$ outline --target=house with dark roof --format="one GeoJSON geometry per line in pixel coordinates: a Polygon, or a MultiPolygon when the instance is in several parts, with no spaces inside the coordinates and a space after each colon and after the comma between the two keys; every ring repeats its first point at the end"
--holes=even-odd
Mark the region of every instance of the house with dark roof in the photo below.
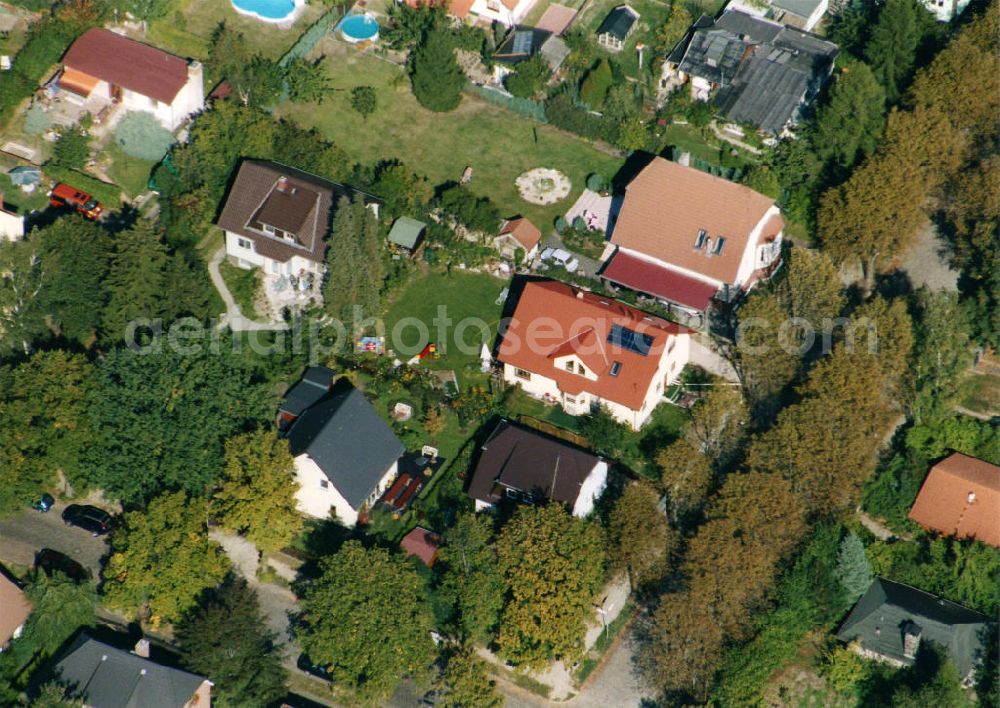
{"type": "Polygon", "coordinates": [[[732,124],[730,130],[739,134],[739,125],[749,124],[766,133],[779,135],[799,121],[808,105],[815,97],[831,74],[839,49],[835,44],[807,32],[735,10],[728,10],[717,19],[701,17],[665,59],[661,75],[661,87],[674,87],[688,82],[693,100],[714,101],[717,111],[732,124]]]}
{"type": "Polygon", "coordinates": [[[279,408],[279,426],[286,428],[292,424],[302,413],[328,395],[333,386],[334,371],[325,366],[309,366],[300,380],[286,392],[285,396],[279,408]]]}
{"type": "Polygon", "coordinates": [[[732,303],[759,281],[768,278],[780,263],[784,221],[775,200],[744,186],[679,163],[656,157],[628,185],[602,260],[601,278],[612,286],[622,287],[654,297],[663,304],[690,314],[704,315],[715,304],[732,303]]]}
{"type": "Polygon", "coordinates": [[[635,29],[640,16],[638,12],[625,3],[616,7],[609,12],[597,30],[598,42],[603,47],[612,51],[622,51],[628,38],[635,29]]]}
{"type": "Polygon", "coordinates": [[[985,644],[985,633],[992,621],[985,615],[921,590],[877,577],[854,607],[836,634],[838,639],[855,647],[860,655],[898,666],[912,666],[922,642],[932,642],[942,648],[957,668],[966,687],[974,682],[976,668],[986,651],[994,649],[985,644]]]}
{"type": "Polygon", "coordinates": [[[931,467],[909,513],[909,518],[926,529],[962,539],[973,539],[1000,549],[1000,467],[961,453],[953,453],[931,467]]]}
{"type": "Polygon", "coordinates": [[[467,493],[474,499],[477,511],[489,509],[505,501],[533,504],[549,501],[561,503],[574,515],[581,518],[588,516],[606,487],[609,464],[596,455],[553,437],[506,420],[501,420],[481,448],[471,472],[467,493]]]}
{"type": "Polygon", "coordinates": [[[829,0],[771,0],[768,16],[775,21],[785,25],[807,31],[812,31],[826,13],[829,7],[829,0]]]}
{"type": "Polygon", "coordinates": [[[299,511],[323,520],[332,516],[347,527],[356,525],[360,510],[372,507],[397,476],[399,458],[406,452],[404,446],[362,393],[342,379],[326,394],[303,410],[287,430],[286,437],[295,460],[296,478],[299,487],[295,494],[299,511]]]}
{"type": "Polygon", "coordinates": [[[189,61],[103,28],[91,28],[76,39],[64,55],[57,85],[67,98],[76,97],[78,102],[96,110],[114,104],[121,105],[125,110],[151,112],[168,130],[175,131],[189,116],[204,109],[203,69],[199,61],[189,61]]]}
{"type": "Polygon", "coordinates": [[[636,430],[644,425],[661,399],[664,388],[679,376],[688,361],[690,346],[690,332],[682,326],[648,314],[621,302],[558,281],[535,281],[526,283],[517,298],[512,317],[503,334],[496,355],[505,382],[517,386],[535,398],[558,405],[569,415],[586,415],[603,407],[617,420],[636,430]]]}
{"type": "Polygon", "coordinates": [[[66,686],[69,694],[81,700],[87,708],[205,708],[211,705],[212,682],[205,677],[155,662],[149,659],[149,640],[141,640],[131,652],[97,640],[84,631],[57,655],[52,678],[66,686]]]}
{"type": "Polygon", "coordinates": [[[241,162],[216,223],[225,231],[226,253],[230,260],[243,269],[260,268],[263,273],[267,292],[293,290],[305,296],[319,297],[319,290],[325,267],[325,256],[333,218],[341,198],[362,199],[377,214],[379,201],[370,195],[278,162],[246,159],[241,162]]]}

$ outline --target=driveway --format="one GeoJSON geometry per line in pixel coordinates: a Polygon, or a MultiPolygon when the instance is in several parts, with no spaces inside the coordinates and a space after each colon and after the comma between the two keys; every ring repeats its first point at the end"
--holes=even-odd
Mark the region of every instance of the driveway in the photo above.
{"type": "Polygon", "coordinates": [[[552,232],[542,239],[540,251],[550,247],[562,249],[570,252],[580,263],[578,274],[582,270],[588,277],[593,278],[599,269],[601,264],[598,260],[587,257],[574,251],[566,245],[557,233],[552,232]]]}
{"type": "Polygon", "coordinates": [[[0,521],[0,560],[24,566],[33,566],[35,552],[47,547],[62,552],[90,569],[95,579],[99,578],[103,557],[108,551],[107,537],[95,537],[89,532],[63,523],[61,514],[66,505],[59,502],[47,514],[30,509],[15,514],[0,521]]]}

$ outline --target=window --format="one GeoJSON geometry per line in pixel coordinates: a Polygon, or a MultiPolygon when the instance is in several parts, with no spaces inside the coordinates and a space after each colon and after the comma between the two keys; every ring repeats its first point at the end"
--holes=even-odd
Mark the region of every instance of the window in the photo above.
{"type": "Polygon", "coordinates": [[[577,373],[584,376],[586,375],[586,371],[585,367],[581,364],[577,363],[577,373]]]}
{"type": "Polygon", "coordinates": [[[707,232],[703,229],[699,229],[694,245],[694,249],[697,250],[701,249],[705,244],[707,236],[707,232]]]}
{"type": "Polygon", "coordinates": [[[271,261],[271,269],[272,273],[277,274],[281,273],[280,272],[280,264],[276,261],[271,261]]]}
{"type": "Polygon", "coordinates": [[[531,373],[525,370],[519,368],[515,368],[515,375],[517,378],[529,381],[531,380],[531,373]]]}
{"type": "Polygon", "coordinates": [[[621,362],[616,361],[612,363],[610,371],[610,376],[614,377],[618,376],[621,370],[622,366],[621,362]]]}
{"type": "Polygon", "coordinates": [[[575,368],[574,361],[570,360],[565,363],[565,368],[568,372],[573,373],[575,368]]]}
{"type": "Polygon", "coordinates": [[[505,493],[506,497],[516,499],[519,495],[519,491],[511,488],[506,488],[505,493]]]}
{"type": "Polygon", "coordinates": [[[663,387],[663,382],[661,381],[660,380],[657,384],[657,393],[659,393],[662,391],[663,387]]]}
{"type": "Polygon", "coordinates": [[[264,232],[270,235],[275,235],[276,231],[274,227],[267,224],[262,224],[261,227],[264,232]]]}
{"type": "Polygon", "coordinates": [[[720,255],[723,249],[726,239],[722,236],[718,236],[714,243],[714,247],[710,250],[710,255],[720,255]]]}
{"type": "Polygon", "coordinates": [[[325,480],[320,480],[320,487],[326,490],[329,486],[329,481],[324,479],[325,480]]]}
{"type": "Polygon", "coordinates": [[[575,404],[576,402],[576,397],[566,396],[564,398],[566,404],[575,404]]]}
{"type": "Polygon", "coordinates": [[[237,244],[239,248],[246,250],[252,250],[252,243],[249,239],[241,238],[237,238],[237,244]]]}

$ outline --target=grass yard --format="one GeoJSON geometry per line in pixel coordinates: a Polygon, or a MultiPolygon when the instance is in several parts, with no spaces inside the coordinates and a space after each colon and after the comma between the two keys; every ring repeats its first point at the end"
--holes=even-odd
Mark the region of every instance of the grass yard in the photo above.
{"type": "Polygon", "coordinates": [[[425,359],[421,365],[431,369],[450,369],[456,372],[461,388],[472,382],[481,383],[485,378],[479,371],[479,351],[482,343],[481,330],[478,326],[458,327],[465,320],[484,323],[490,331],[487,344],[492,345],[503,304],[495,302],[509,283],[485,274],[454,271],[448,274],[437,272],[418,275],[404,288],[394,295],[385,318],[388,348],[398,350],[405,346],[409,352],[422,340],[421,332],[416,325],[401,327],[397,340],[393,343],[393,329],[405,318],[411,318],[425,327],[430,340],[436,343],[442,355],[439,359],[425,359]],[[445,338],[441,338],[435,320],[438,316],[438,307],[444,307],[443,313],[450,321],[445,338]],[[456,336],[461,336],[465,343],[465,352],[460,350],[456,336]]]}
{"type": "Polygon", "coordinates": [[[466,95],[457,110],[443,115],[423,109],[412,95],[404,68],[352,48],[330,37],[320,43],[335,90],[323,104],[284,104],[275,113],[307,127],[315,127],[345,150],[351,160],[367,163],[398,158],[436,184],[459,180],[466,166],[474,168],[471,191],[492,198],[505,217],[523,214],[544,231],[551,227],[556,216],[566,212],[583,189],[586,176],[591,173],[615,174],[623,160],[599,151],[581,139],[466,95]],[[520,198],[514,180],[523,172],[539,166],[555,168],[567,174],[574,185],[569,197],[553,206],[532,205],[520,198]],[[375,112],[365,120],[350,107],[349,90],[363,84],[376,88],[378,104],[375,112]]]}
{"type": "Polygon", "coordinates": [[[255,303],[260,286],[259,269],[245,270],[224,259],[219,268],[220,273],[235,301],[240,308],[244,316],[253,319],[257,317],[257,313],[255,303]]]}
{"type": "Polygon", "coordinates": [[[960,384],[958,400],[958,405],[974,413],[985,416],[1000,416],[1000,375],[983,373],[970,373],[960,384]]]}
{"type": "Polygon", "coordinates": [[[102,152],[113,161],[107,175],[126,192],[129,196],[133,198],[147,190],[150,174],[156,163],[129,156],[117,145],[114,140],[110,140],[102,152]]]}
{"type": "MultiPolygon", "coordinates": [[[[304,30],[317,20],[326,10],[322,3],[307,3],[306,8],[291,28],[285,29],[237,13],[228,0],[180,0],[176,10],[151,24],[146,35],[140,39],[183,56],[203,60],[207,57],[211,35],[220,22],[225,22],[227,26],[243,32],[250,50],[272,58],[280,57],[295,43],[304,30]]],[[[211,73],[211,67],[206,67],[207,72],[211,73]]],[[[206,91],[212,88],[206,84],[206,91]]]]}
{"type": "MultiPolygon", "coordinates": [[[[612,52],[602,49],[602,53],[620,65],[626,76],[645,82],[652,78],[650,68],[655,55],[651,48],[655,45],[655,31],[669,17],[670,5],[659,0],[632,0],[629,4],[639,15],[637,25],[628,38],[622,51],[612,52]],[[643,68],[639,69],[638,53],[635,48],[640,42],[648,48],[644,53],[643,68]]],[[[597,47],[597,29],[611,10],[622,3],[617,0],[600,0],[589,5],[583,10],[583,14],[572,26],[584,29],[597,47]]]]}

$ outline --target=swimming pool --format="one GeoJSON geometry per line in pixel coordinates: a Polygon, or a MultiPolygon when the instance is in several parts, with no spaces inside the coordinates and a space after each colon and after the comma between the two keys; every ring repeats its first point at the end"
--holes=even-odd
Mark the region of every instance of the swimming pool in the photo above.
{"type": "Polygon", "coordinates": [[[379,34],[379,25],[372,15],[366,14],[351,15],[342,20],[338,28],[344,40],[351,43],[357,43],[365,41],[377,41],[379,34]]]}
{"type": "Polygon", "coordinates": [[[291,20],[297,9],[303,4],[303,0],[231,0],[232,5],[236,11],[244,15],[248,15],[265,22],[276,23],[285,22],[291,20]]]}

